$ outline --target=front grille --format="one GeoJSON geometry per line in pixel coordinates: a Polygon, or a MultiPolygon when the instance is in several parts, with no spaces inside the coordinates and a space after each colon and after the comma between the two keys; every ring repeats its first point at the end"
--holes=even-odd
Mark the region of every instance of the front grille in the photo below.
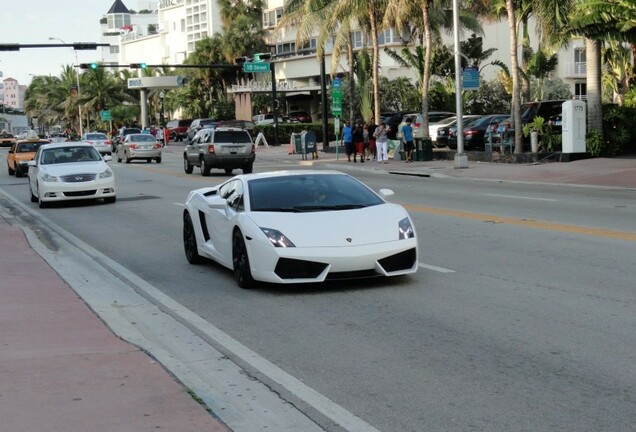
{"type": "Polygon", "coordinates": [[[376,277],[380,275],[373,269],[368,270],[364,270],[343,272],[330,272],[327,276],[326,280],[341,280],[352,279],[365,278],[376,277]]]}
{"type": "Polygon", "coordinates": [[[296,279],[307,278],[311,279],[316,278],[324,271],[328,264],[323,263],[285,258],[280,258],[275,268],[275,272],[281,279],[296,279]]]}
{"type": "Polygon", "coordinates": [[[61,178],[63,182],[72,183],[83,182],[94,181],[96,177],[96,174],[72,174],[74,175],[70,175],[62,176],[61,178]]]}
{"type": "Polygon", "coordinates": [[[398,271],[411,269],[415,263],[416,257],[416,252],[415,247],[406,251],[401,252],[397,254],[386,257],[378,261],[380,265],[384,268],[387,273],[398,271]]]}
{"type": "Polygon", "coordinates": [[[97,191],[95,190],[88,190],[84,191],[66,192],[62,193],[68,197],[78,197],[95,195],[97,191]]]}

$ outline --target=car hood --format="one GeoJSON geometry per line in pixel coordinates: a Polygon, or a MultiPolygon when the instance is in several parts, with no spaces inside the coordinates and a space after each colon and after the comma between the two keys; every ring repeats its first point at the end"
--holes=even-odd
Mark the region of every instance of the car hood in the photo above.
{"type": "Polygon", "coordinates": [[[28,161],[33,159],[35,155],[35,152],[30,152],[26,153],[18,153],[14,154],[14,156],[15,160],[20,161],[28,161]]]}
{"type": "Polygon", "coordinates": [[[298,247],[334,247],[367,245],[399,240],[399,221],[408,216],[404,208],[395,204],[388,203],[361,209],[297,213],[277,212],[250,212],[250,217],[255,224],[262,228],[277,229],[282,233],[298,247]]]}
{"type": "Polygon", "coordinates": [[[60,176],[76,174],[98,174],[103,172],[109,167],[104,161],[88,161],[86,162],[75,162],[41,166],[41,171],[44,171],[49,174],[55,176],[60,176]]]}

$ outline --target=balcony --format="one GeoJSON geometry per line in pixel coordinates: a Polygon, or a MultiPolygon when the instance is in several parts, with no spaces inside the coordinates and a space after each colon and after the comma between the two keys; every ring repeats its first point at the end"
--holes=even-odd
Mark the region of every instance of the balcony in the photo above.
{"type": "Polygon", "coordinates": [[[585,78],[587,69],[586,66],[586,62],[570,62],[565,64],[565,74],[564,78],[585,78]]]}

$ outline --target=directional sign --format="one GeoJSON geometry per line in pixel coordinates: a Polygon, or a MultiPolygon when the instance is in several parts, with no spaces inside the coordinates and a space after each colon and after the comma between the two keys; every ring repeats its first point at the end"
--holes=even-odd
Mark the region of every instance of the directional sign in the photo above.
{"type": "Polygon", "coordinates": [[[101,120],[104,121],[108,121],[112,120],[111,114],[110,110],[103,110],[100,112],[101,120]]]}
{"type": "Polygon", "coordinates": [[[474,67],[463,68],[462,79],[463,77],[463,90],[478,90],[480,86],[479,77],[479,72],[478,68],[474,67]]]}
{"type": "Polygon", "coordinates": [[[332,83],[332,89],[331,94],[332,98],[331,111],[334,116],[338,117],[342,115],[342,92],[341,88],[342,84],[341,80],[339,78],[335,78],[332,83]]]}
{"type": "Polygon", "coordinates": [[[269,72],[270,70],[270,63],[262,62],[247,62],[243,64],[243,71],[247,73],[265,72],[269,72]]]}

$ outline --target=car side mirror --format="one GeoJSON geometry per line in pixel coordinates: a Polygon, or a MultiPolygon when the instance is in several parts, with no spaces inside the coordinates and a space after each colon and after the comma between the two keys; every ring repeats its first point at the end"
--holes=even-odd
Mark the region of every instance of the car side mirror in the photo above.
{"type": "Polygon", "coordinates": [[[108,162],[112,160],[113,159],[111,155],[104,155],[103,157],[104,161],[108,162]]]}
{"type": "Polygon", "coordinates": [[[8,153],[10,154],[14,153],[14,150],[10,149],[9,149],[8,153]]]}

